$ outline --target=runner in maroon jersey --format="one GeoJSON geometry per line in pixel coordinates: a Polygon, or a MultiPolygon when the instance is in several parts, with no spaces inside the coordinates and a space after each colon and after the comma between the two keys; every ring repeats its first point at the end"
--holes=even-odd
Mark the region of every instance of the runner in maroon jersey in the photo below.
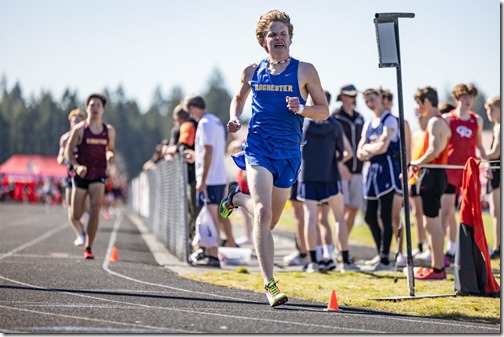
{"type": "Polygon", "coordinates": [[[102,94],[91,94],[86,100],[87,119],[73,127],[65,149],[65,156],[67,160],[75,169],[76,175],[73,179],[73,185],[71,205],[72,209],[72,221],[76,227],[82,226],[80,219],[84,210],[85,199],[88,194],[90,201],[89,218],[84,253],[85,259],[94,259],[91,249],[97,230],[99,222],[99,212],[103,202],[105,189],[105,182],[108,166],[114,165],[115,137],[115,129],[110,125],[103,122],[102,118],[107,100],[102,94]],[[76,159],[73,149],[77,147],[79,155],[76,159]]]}
{"type": "MultiPolygon", "coordinates": [[[[478,149],[480,154],[480,158],[486,160],[488,159],[482,143],[482,136],[483,122],[482,118],[472,111],[471,109],[478,92],[475,86],[471,84],[458,84],[453,88],[452,93],[457,105],[455,109],[450,112],[442,115],[450,126],[451,132],[451,137],[448,146],[448,165],[464,165],[469,157],[476,157],[476,149],[478,149]]],[[[442,212],[441,217],[444,228],[448,237],[446,258],[452,263],[454,261],[457,226],[455,218],[455,197],[459,192],[462,182],[462,177],[463,171],[460,169],[447,169],[446,172],[448,180],[448,184],[442,199],[442,212]]]]}

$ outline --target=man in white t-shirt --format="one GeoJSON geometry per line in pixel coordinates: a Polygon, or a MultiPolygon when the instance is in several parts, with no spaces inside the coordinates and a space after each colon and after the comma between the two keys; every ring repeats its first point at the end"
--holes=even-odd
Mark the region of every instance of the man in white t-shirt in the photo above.
{"type": "MultiPolygon", "coordinates": [[[[191,95],[185,99],[184,105],[191,117],[198,122],[195,141],[195,159],[197,202],[198,207],[203,206],[205,199],[213,221],[215,225],[218,239],[220,238],[220,232],[219,228],[221,224],[227,237],[227,246],[236,246],[232,233],[230,219],[223,219],[218,214],[218,205],[220,201],[224,196],[227,179],[224,162],[225,150],[226,146],[225,141],[225,131],[222,122],[214,115],[206,111],[206,105],[204,99],[198,95],[191,95]]],[[[205,247],[207,250],[198,249],[191,255],[190,259],[193,264],[204,264],[210,266],[220,266],[217,256],[217,246],[213,247],[205,247]]]]}

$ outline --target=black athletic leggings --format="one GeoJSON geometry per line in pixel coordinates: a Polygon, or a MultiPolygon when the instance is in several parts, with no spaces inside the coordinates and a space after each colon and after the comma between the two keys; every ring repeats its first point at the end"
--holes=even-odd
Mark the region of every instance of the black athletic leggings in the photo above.
{"type": "Polygon", "coordinates": [[[377,200],[366,200],[365,220],[371,230],[376,246],[378,252],[383,260],[389,260],[390,247],[393,235],[392,220],[392,209],[395,192],[393,189],[392,191],[382,196],[377,200]],[[380,216],[383,228],[380,228],[378,220],[378,207],[380,210],[380,216]]]}

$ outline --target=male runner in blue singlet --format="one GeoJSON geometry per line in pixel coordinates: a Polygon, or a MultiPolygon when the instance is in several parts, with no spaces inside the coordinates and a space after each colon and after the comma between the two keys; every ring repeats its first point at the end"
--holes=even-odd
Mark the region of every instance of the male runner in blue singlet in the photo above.
{"type": "Polygon", "coordinates": [[[230,110],[230,120],[227,125],[228,132],[238,132],[241,126],[238,118],[242,113],[248,95],[252,89],[252,116],[249,123],[247,141],[243,145],[250,195],[242,194],[236,182],[230,183],[228,195],[221,202],[219,210],[222,217],[228,217],[234,208],[241,206],[254,216],[254,242],[269,304],[273,307],[287,302],[287,296],[279,291],[273,276],[274,243],[271,231],[279,220],[289,195],[290,188],[297,179],[301,161],[301,145],[303,120],[304,116],[324,121],[329,115],[328,104],[317,71],[312,64],[301,62],[291,57],[289,53],[293,32],[293,27],[287,14],[277,10],[272,10],[260,17],[256,29],[256,36],[259,43],[269,55],[258,64],[252,64],[245,67],[242,73],[240,86],[231,103],[230,110]],[[309,94],[314,102],[313,106],[304,106],[309,94]]]}

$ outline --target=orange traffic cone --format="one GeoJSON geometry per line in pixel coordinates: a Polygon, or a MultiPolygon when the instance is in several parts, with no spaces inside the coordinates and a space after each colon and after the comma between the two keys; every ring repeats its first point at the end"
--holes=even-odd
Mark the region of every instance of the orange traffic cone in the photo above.
{"type": "Polygon", "coordinates": [[[116,247],[114,246],[111,252],[110,259],[110,261],[117,262],[118,260],[118,252],[116,247]]]}
{"type": "Polygon", "coordinates": [[[329,301],[327,309],[324,309],[324,311],[335,311],[339,310],[339,308],[338,304],[335,290],[333,288],[331,295],[330,301],[329,301]]]}

